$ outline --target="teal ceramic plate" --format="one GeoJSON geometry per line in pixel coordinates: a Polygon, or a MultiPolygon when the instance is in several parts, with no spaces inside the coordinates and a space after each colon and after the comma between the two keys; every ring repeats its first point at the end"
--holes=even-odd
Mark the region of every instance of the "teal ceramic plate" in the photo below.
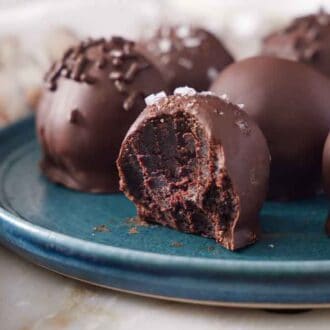
{"type": "Polygon", "coordinates": [[[44,267],[71,277],[98,285],[145,295],[201,303],[237,306],[277,308],[301,308],[330,306],[330,241],[324,233],[324,223],[327,213],[327,202],[323,197],[291,203],[265,203],[261,216],[263,235],[258,243],[239,252],[230,252],[217,245],[213,240],[182,233],[158,226],[144,226],[134,221],[135,207],[121,194],[97,195],[75,192],[48,182],[40,173],[37,165],[40,157],[40,150],[35,138],[33,118],[29,118],[0,132],[0,242],[30,260],[44,267]]]}

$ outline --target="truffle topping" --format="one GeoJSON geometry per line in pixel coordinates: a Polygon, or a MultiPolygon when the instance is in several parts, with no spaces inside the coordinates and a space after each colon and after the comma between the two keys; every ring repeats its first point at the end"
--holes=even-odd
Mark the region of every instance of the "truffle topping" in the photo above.
{"type": "Polygon", "coordinates": [[[111,80],[119,93],[126,95],[126,99],[123,103],[123,109],[128,110],[134,106],[135,99],[140,95],[140,91],[134,91],[129,93],[127,86],[131,83],[139,72],[147,68],[149,65],[136,51],[134,47],[134,42],[118,37],[112,37],[109,41],[103,38],[97,39],[89,39],[80,43],[80,44],[67,50],[60,61],[56,62],[46,74],[44,79],[47,88],[52,91],[56,90],[59,78],[62,77],[84,83],[91,84],[97,83],[98,78],[90,73],[91,69],[96,67],[101,70],[105,69],[109,62],[112,66],[112,70],[108,74],[109,80],[111,80]],[[95,51],[99,51],[102,53],[95,56],[95,51]],[[126,62],[130,63],[127,68],[126,62]]]}

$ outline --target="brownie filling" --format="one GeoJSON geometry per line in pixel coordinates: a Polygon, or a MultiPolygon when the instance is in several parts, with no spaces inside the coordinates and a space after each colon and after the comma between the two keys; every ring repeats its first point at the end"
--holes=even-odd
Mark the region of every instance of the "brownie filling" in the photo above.
{"type": "Polygon", "coordinates": [[[139,216],[145,220],[158,223],[187,232],[215,238],[219,243],[224,243],[231,234],[230,229],[239,211],[238,197],[234,192],[232,184],[225,167],[223,148],[218,146],[215,148],[198,122],[194,117],[183,112],[179,112],[174,115],[164,115],[148,120],[129,138],[121,164],[126,183],[126,188],[137,203],[139,216]]]}

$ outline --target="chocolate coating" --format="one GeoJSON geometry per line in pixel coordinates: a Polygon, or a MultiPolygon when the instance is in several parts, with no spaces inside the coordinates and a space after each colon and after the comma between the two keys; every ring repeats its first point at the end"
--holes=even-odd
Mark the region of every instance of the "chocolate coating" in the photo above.
{"type": "Polygon", "coordinates": [[[244,109],[257,123],[266,137],[272,158],[270,178],[269,198],[280,199],[284,200],[308,196],[314,194],[320,184],[322,150],[324,142],[328,133],[330,121],[330,83],[327,78],[304,64],[282,59],[266,57],[256,57],[237,62],[230,66],[222,72],[210,89],[219,95],[226,93],[233,102],[245,104],[244,109]]]}
{"type": "Polygon", "coordinates": [[[55,63],[45,77],[45,86],[42,98],[37,113],[37,134],[43,150],[43,157],[41,163],[41,168],[44,174],[51,180],[77,190],[92,192],[118,192],[119,180],[115,163],[122,140],[130,126],[144,107],[144,97],[155,91],[167,88],[158,70],[135,49],[135,43],[114,36],[111,40],[98,39],[85,41],[75,47],[68,49],[61,60],[55,63]]]}
{"type": "Polygon", "coordinates": [[[184,86],[190,86],[200,91],[207,90],[212,82],[223,68],[233,62],[233,58],[218,39],[211,33],[201,28],[182,25],[171,27],[165,26],[158,29],[150,38],[142,40],[139,45],[140,49],[158,66],[169,85],[172,91],[177,87],[184,86]]]}
{"type": "Polygon", "coordinates": [[[270,158],[265,139],[257,125],[237,106],[210,94],[195,94],[193,95],[176,95],[163,98],[154,104],[146,107],[132,126],[124,139],[117,162],[120,176],[120,189],[136,204],[139,217],[146,221],[155,222],[178,230],[213,238],[227,249],[234,250],[254,243],[259,233],[258,213],[265,198],[268,179],[270,158]]]}
{"type": "Polygon", "coordinates": [[[262,53],[267,55],[299,61],[303,62],[310,65],[324,74],[330,77],[330,15],[322,10],[319,13],[311,15],[296,18],[285,28],[279,31],[274,32],[268,36],[263,40],[262,53]]]}

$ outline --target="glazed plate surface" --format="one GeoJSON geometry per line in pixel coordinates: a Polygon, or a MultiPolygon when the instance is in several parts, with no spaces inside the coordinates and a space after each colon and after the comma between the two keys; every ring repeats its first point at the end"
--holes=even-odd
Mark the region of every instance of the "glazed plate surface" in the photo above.
{"type": "Polygon", "coordinates": [[[97,195],[75,192],[51,183],[40,174],[38,166],[40,151],[34,132],[34,119],[30,117],[0,132],[0,242],[24,257],[39,265],[68,276],[97,285],[144,295],[167,299],[219,305],[274,308],[330,307],[330,241],[324,233],[324,223],[327,215],[328,203],[324,197],[288,203],[267,202],[262,211],[261,218],[263,234],[259,242],[253,246],[238,252],[230,252],[216,244],[213,240],[182,233],[155,225],[144,225],[134,219],[136,207],[121,194],[97,195]]]}

